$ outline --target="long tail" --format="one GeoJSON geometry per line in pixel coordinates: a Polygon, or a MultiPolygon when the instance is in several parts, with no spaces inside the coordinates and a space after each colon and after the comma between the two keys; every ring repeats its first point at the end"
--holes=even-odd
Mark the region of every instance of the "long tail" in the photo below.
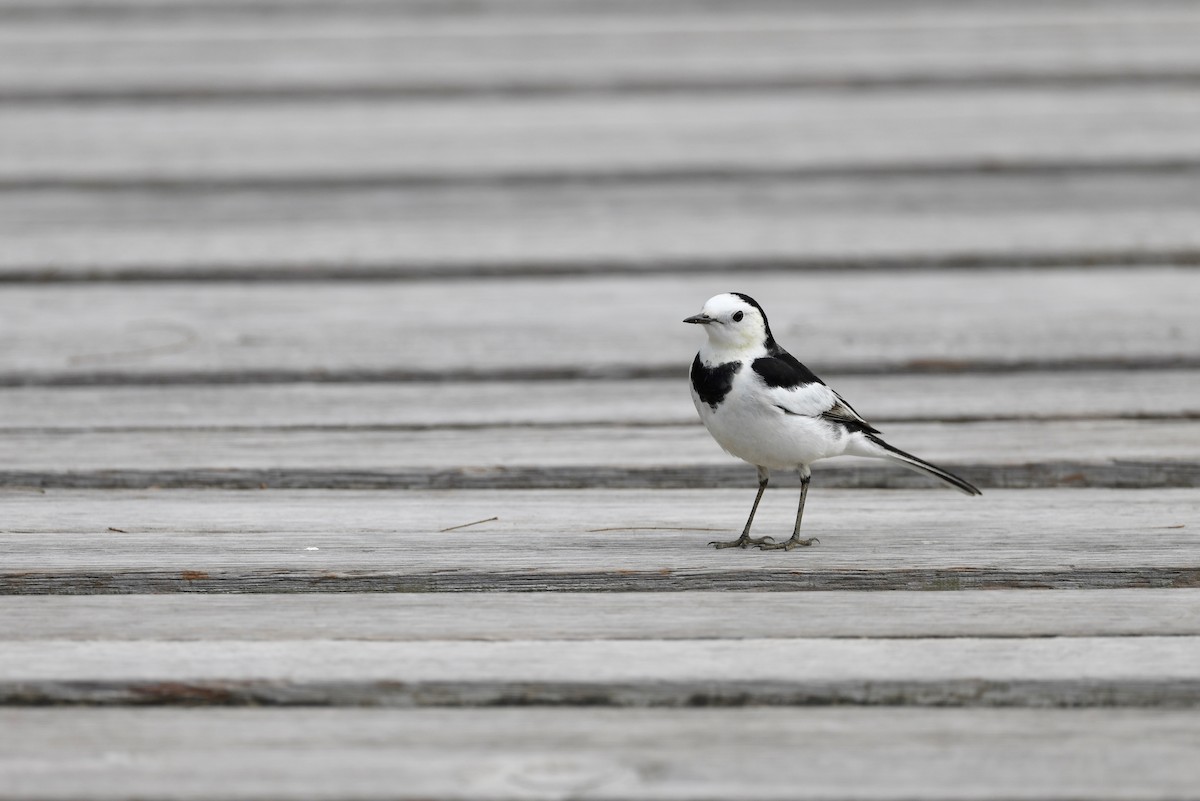
{"type": "Polygon", "coordinates": [[[962,492],[969,495],[982,495],[981,491],[969,482],[943,469],[890,445],[874,434],[863,432],[863,436],[881,449],[881,452],[872,455],[882,456],[898,463],[915,471],[925,473],[939,479],[962,492]]]}

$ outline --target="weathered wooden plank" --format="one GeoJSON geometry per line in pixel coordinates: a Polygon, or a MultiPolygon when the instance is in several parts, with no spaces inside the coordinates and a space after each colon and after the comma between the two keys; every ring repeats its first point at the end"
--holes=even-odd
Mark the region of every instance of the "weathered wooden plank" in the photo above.
{"type": "MultiPolygon", "coordinates": [[[[170,486],[386,488],[655,487],[739,486],[753,469],[724,453],[697,424],[670,426],[581,425],[547,430],[534,426],[402,430],[378,429],[162,429],[119,431],[9,431],[0,442],[0,485],[84,488],[170,486]]],[[[888,441],[989,487],[1086,486],[1164,487],[1200,485],[1200,420],[1091,420],[1071,421],[888,425],[888,441]]],[[[930,478],[878,460],[846,457],[816,464],[816,481],[825,486],[941,487],[930,478]]]]}
{"type": "Polygon", "coordinates": [[[756,639],[843,637],[996,637],[1200,635],[1200,589],[1137,589],[1129,590],[1012,590],[953,593],[895,591],[886,593],[828,591],[819,593],[684,592],[655,594],[650,604],[644,595],[629,593],[198,595],[57,596],[0,596],[0,641],[271,641],[282,640],[461,641],[756,639]]]}
{"type": "MultiPolygon", "coordinates": [[[[513,18],[524,19],[560,15],[565,17],[602,20],[616,13],[624,15],[650,15],[713,12],[721,9],[734,13],[751,10],[765,12],[778,11],[780,5],[772,0],[748,0],[733,7],[715,6],[702,0],[640,0],[636,2],[614,2],[607,0],[479,0],[467,6],[420,0],[400,0],[382,5],[371,0],[347,0],[337,4],[315,3],[309,0],[107,0],[0,0],[0,9],[14,18],[37,18],[77,17],[84,12],[93,17],[172,17],[211,14],[225,19],[235,15],[245,18],[259,17],[265,13],[285,17],[289,14],[337,20],[350,13],[356,16],[366,15],[408,17],[440,16],[450,18],[485,16],[505,11],[513,18]]],[[[1043,3],[1021,0],[1009,4],[988,0],[979,0],[971,5],[993,13],[1021,9],[1020,13],[1051,18],[1077,18],[1083,10],[1099,16],[1128,14],[1129,7],[1118,0],[1053,0],[1043,3]]],[[[852,11],[854,17],[886,14],[895,8],[885,0],[864,0],[851,6],[837,3],[810,2],[802,6],[831,15],[852,11]]],[[[964,7],[953,0],[915,0],[909,7],[913,16],[923,16],[964,7]]],[[[1185,0],[1147,0],[1142,9],[1191,8],[1185,0]]]]}
{"type": "MultiPolygon", "coordinates": [[[[91,594],[173,592],[398,592],[515,590],[609,591],[613,590],[1095,588],[1200,586],[1195,490],[1147,490],[1134,493],[1089,490],[991,491],[970,500],[952,493],[812,491],[806,511],[805,527],[822,544],[796,552],[712,551],[704,543],[737,535],[754,493],[744,490],[649,492],[614,491],[266,492],[6,492],[4,532],[0,535],[0,590],[5,594],[91,594]]],[[[759,534],[790,534],[796,495],[772,491],[766,495],[755,522],[759,534]]]]}
{"type": "Polygon", "coordinates": [[[875,708],[622,710],[603,709],[385,710],[357,709],[26,709],[0,708],[0,798],[11,799],[233,799],[435,798],[788,799],[889,799],[969,797],[984,801],[1015,798],[1076,799],[1200,798],[1200,768],[1193,756],[1200,741],[1200,717],[1192,710],[1084,709],[1080,710],[875,708]]]}
{"type": "Polygon", "coordinates": [[[0,652],[0,704],[147,704],[179,703],[311,705],[444,706],[580,704],[615,706],[784,705],[842,704],[940,706],[1200,706],[1200,683],[1195,668],[1200,659],[1200,636],[985,639],[795,639],[469,642],[273,641],[6,642],[0,652]]]}
{"type": "Polygon", "coordinates": [[[750,267],[795,270],[1097,264],[1197,263],[1200,237],[1194,222],[1200,211],[1200,171],[1181,169],[1162,172],[1043,173],[874,177],[864,180],[762,178],[541,186],[387,188],[320,186],[214,192],[28,190],[0,192],[0,277],[7,280],[48,278],[392,277],[633,272],[721,273],[750,267]]]}
{"type": "MultiPolygon", "coordinates": [[[[540,381],[532,388],[527,382],[495,381],[482,387],[476,382],[336,384],[307,383],[255,385],[0,387],[0,430],[41,429],[49,433],[95,429],[204,428],[369,428],[416,429],[440,427],[478,428],[517,425],[554,427],[579,424],[688,425],[697,422],[684,377],[672,379],[540,381]]],[[[1139,370],[981,374],[869,375],[828,375],[824,377],[877,426],[901,422],[1017,420],[1029,421],[1116,418],[1167,419],[1200,418],[1200,374],[1192,370],[1139,370]]]]}
{"type": "MultiPolygon", "coordinates": [[[[0,487],[7,489],[210,489],[243,490],[261,489],[414,490],[535,490],[620,489],[655,490],[739,487],[747,481],[746,466],[731,462],[721,465],[665,465],[646,467],[593,465],[480,467],[369,469],[301,468],[239,468],[123,469],[47,471],[11,470],[0,472],[0,487]]],[[[1059,459],[1019,464],[941,462],[979,487],[990,489],[1104,488],[1125,489],[1200,488],[1200,465],[1193,460],[1079,461],[1059,459]]],[[[821,467],[820,486],[844,489],[945,489],[913,472],[899,472],[890,465],[873,462],[838,462],[821,467]]],[[[787,472],[772,482],[789,488],[798,482],[787,472]]]]}
{"type": "Polygon", "coordinates": [[[10,286],[0,296],[0,379],[9,384],[68,379],[79,382],[143,380],[256,380],[320,378],[572,377],[578,375],[684,375],[704,335],[681,321],[714,293],[736,289],[763,298],[777,338],[817,371],[959,369],[976,361],[995,367],[1192,363],[1200,328],[1193,301],[1200,291],[1200,271],[1146,268],[1137,271],[1100,269],[1027,272],[918,272],[899,279],[886,273],[795,275],[756,273],[727,276],[654,276],[632,283],[625,277],[566,282],[533,279],[417,283],[334,282],[290,285],[168,284],[10,286]]]}
{"type": "Polygon", "coordinates": [[[10,186],[99,184],[120,186],[175,182],[237,186],[294,179],[354,181],[400,180],[485,182],[527,175],[560,177],[799,171],[881,170],[947,166],[981,169],[1007,164],[1086,164],[1116,162],[1165,166],[1195,160],[1200,89],[1188,87],[1122,87],[1079,92],[1059,89],[910,91],[882,94],[777,92],[752,94],[526,98],[482,104],[475,100],[376,100],[316,105],[300,103],[163,106],[138,104],[17,106],[6,109],[0,131],[0,180],[10,186]]]}
{"type": "Polygon", "coordinates": [[[498,6],[494,13],[462,14],[405,8],[403,4],[351,6],[336,12],[282,6],[270,15],[226,5],[238,19],[209,4],[203,14],[140,16],[131,8],[116,27],[103,15],[20,17],[6,22],[0,45],[0,93],[7,101],[67,96],[73,99],[307,95],[323,93],[410,93],[622,91],[770,86],[908,85],[926,83],[1111,80],[1121,77],[1172,80],[1200,71],[1194,43],[1200,32],[1200,18],[1185,4],[1106,9],[971,3],[899,10],[883,5],[851,10],[807,4],[670,9],[654,3],[648,11],[628,6],[597,10],[581,18],[577,9],[544,3],[533,15],[516,3],[498,6]]]}

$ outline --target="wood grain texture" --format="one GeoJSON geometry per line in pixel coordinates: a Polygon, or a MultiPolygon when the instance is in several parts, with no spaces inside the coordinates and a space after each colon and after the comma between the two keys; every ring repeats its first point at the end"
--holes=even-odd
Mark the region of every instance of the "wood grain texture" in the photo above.
{"type": "MultiPolygon", "coordinates": [[[[823,540],[819,546],[792,552],[712,551],[706,542],[736,535],[754,493],[744,491],[438,492],[175,492],[6,492],[7,521],[0,539],[3,556],[0,588],[6,594],[98,594],[162,592],[338,592],[731,590],[1200,587],[1195,490],[1094,491],[1086,490],[994,491],[970,500],[952,493],[813,491],[806,513],[806,532],[823,540]],[[440,530],[490,518],[496,519],[447,532],[440,530]]],[[[758,534],[791,533],[795,494],[768,492],[755,522],[758,534]]]]}
{"type": "Polygon", "coordinates": [[[182,379],[189,381],[336,378],[572,377],[623,374],[683,376],[704,335],[680,322],[718,291],[736,289],[764,299],[778,341],[819,372],[843,370],[963,369],[977,363],[990,368],[1085,366],[1096,362],[1148,366],[1194,362],[1200,326],[1192,300],[1200,290],[1200,271],[1149,268],[1136,271],[1103,269],[1005,273],[923,272],[906,275],[902,282],[885,273],[784,276],[760,272],[713,277],[654,276],[631,283],[627,277],[561,282],[527,279],[462,283],[166,284],[9,286],[0,296],[0,379],[9,384],[70,379],[77,382],[182,379]]]}
{"type": "MultiPolygon", "coordinates": [[[[0,798],[535,798],[1199,798],[1200,584],[1197,322],[1200,16],[1189,3],[885,3],[521,0],[464,3],[277,0],[0,0],[0,519],[0,798]],[[982,499],[930,491],[848,492],[834,486],[929,484],[889,467],[821,470],[805,524],[822,543],[793,553],[714,552],[705,543],[737,533],[753,493],[752,471],[723,456],[695,424],[681,377],[698,341],[680,319],[726,288],[768,297],[779,337],[906,447],[988,485],[982,499]],[[227,491],[268,485],[355,489],[227,491]]],[[[790,533],[795,479],[781,476],[759,512],[757,534],[790,533]]]]}
{"type": "Polygon", "coordinates": [[[794,179],[781,175],[524,186],[419,188],[322,185],[216,191],[76,190],[31,189],[0,192],[0,280],[276,278],[426,278],[473,275],[654,273],[718,274],[752,268],[780,270],[965,268],[1186,263],[1200,262],[1200,237],[1193,222],[1200,211],[1200,171],[1182,168],[1164,171],[1097,171],[871,176],[839,179],[794,179]]]}
{"type": "Polygon", "coordinates": [[[1200,20],[1186,4],[1144,5],[1134,9],[1015,6],[995,3],[894,9],[882,4],[848,13],[809,5],[788,5],[672,8],[663,3],[584,10],[556,4],[532,9],[510,2],[472,13],[377,4],[323,8],[278,6],[268,15],[232,4],[177,15],[139,14],[127,3],[122,27],[109,26],[103,13],[73,17],[28,15],[8,22],[0,58],[0,90],[6,100],[146,98],[161,99],[295,95],[512,93],[665,90],[776,86],[883,86],[940,83],[1146,79],[1177,79],[1200,69],[1192,43],[1200,30],[1200,20]]]}
{"type": "Polygon", "coordinates": [[[953,166],[979,170],[1007,164],[1083,164],[1110,163],[1168,165],[1195,161],[1200,89],[1189,87],[1099,88],[1086,92],[1036,88],[979,93],[976,89],[876,94],[787,92],[692,96],[516,99],[483,105],[473,100],[361,100],[315,107],[302,103],[159,106],[134,104],[17,106],[7,109],[0,131],[0,182],[12,186],[203,184],[238,186],[294,180],[374,181],[381,178],[415,181],[484,183],[527,175],[560,177],[799,171],[848,171],[953,166]]]}
{"type": "Polygon", "coordinates": [[[0,762],[0,797],[7,799],[126,799],[156,797],[203,800],[234,798],[333,799],[458,798],[837,799],[971,796],[986,801],[1017,797],[1139,799],[1149,796],[1196,799],[1200,776],[1194,754],[1200,739],[1196,710],[1083,709],[1079,710],[862,708],[634,710],[595,709],[389,710],[353,709],[24,709],[0,708],[0,746],[9,757],[0,762]]]}
{"type": "Polygon", "coordinates": [[[276,641],[132,642],[8,642],[0,653],[0,704],[159,704],[394,706],[503,706],[507,705],[702,706],[862,704],[896,706],[1200,706],[1200,683],[1194,668],[1200,657],[1200,636],[1122,638],[922,639],[786,639],[756,640],[457,642],[276,641]]]}
{"type": "MultiPolygon", "coordinates": [[[[696,414],[686,390],[686,379],[541,381],[534,388],[524,382],[442,382],[432,386],[418,383],[142,386],[0,387],[0,430],[41,429],[48,433],[86,430],[209,429],[370,428],[374,429],[473,428],[520,425],[553,427],[582,424],[695,425],[696,414]]],[[[1098,419],[1102,418],[1171,419],[1200,418],[1200,373],[1188,369],[1049,373],[885,375],[825,375],[825,380],[851,401],[872,422],[881,426],[899,422],[1098,419]]]]}
{"type": "Polygon", "coordinates": [[[1200,635],[1200,589],[1069,590],[1013,590],[954,593],[896,591],[884,593],[830,591],[817,593],[661,592],[651,598],[635,593],[526,593],[230,595],[0,596],[0,641],[272,641],[301,640],[434,641],[649,640],[711,639],[1004,637],[1155,636],[1200,635]]]}
{"type": "MultiPolygon", "coordinates": [[[[259,490],[267,489],[412,491],[419,490],[567,490],[610,489],[661,490],[738,487],[747,484],[745,465],[705,465],[637,467],[596,465],[420,468],[403,469],[257,468],[106,469],[93,471],[70,470],[60,471],[11,470],[0,472],[0,488],[23,490],[121,490],[192,489],[259,490]]],[[[1059,460],[1007,465],[942,462],[981,488],[993,489],[1101,488],[1130,490],[1139,489],[1192,488],[1200,487],[1200,465],[1193,461],[1157,459],[1107,462],[1059,460]]],[[[821,466],[821,487],[844,489],[946,489],[943,485],[913,472],[905,472],[887,464],[852,464],[837,461],[830,467],[821,466]]],[[[799,484],[791,473],[773,479],[775,486],[788,487],[799,484]]]]}
{"type": "MultiPolygon", "coordinates": [[[[289,14],[335,20],[344,14],[410,17],[444,16],[452,19],[507,12],[512,18],[525,19],[559,15],[579,19],[602,19],[615,13],[655,16],[666,13],[711,13],[715,10],[765,12],[780,7],[774,0],[747,0],[735,7],[714,6],[701,0],[645,0],[635,3],[614,3],[607,0],[558,0],[550,4],[536,0],[480,0],[470,6],[460,6],[422,0],[401,0],[383,5],[367,0],[351,0],[333,5],[302,0],[258,0],[251,4],[243,0],[46,0],[32,4],[28,0],[0,0],[0,9],[16,18],[53,19],[86,11],[96,16],[172,17],[202,10],[220,15],[256,18],[267,12],[285,17],[289,14]]],[[[1080,7],[1078,0],[1050,0],[1040,3],[1029,0],[1016,0],[1011,4],[986,0],[972,4],[990,12],[1018,10],[1030,19],[1077,18],[1080,7]]],[[[919,0],[911,6],[911,13],[924,15],[964,7],[953,0],[919,0]]],[[[1128,12],[1128,6],[1118,0],[1087,0],[1085,7],[1093,14],[1119,15],[1128,12]]],[[[881,0],[865,0],[854,8],[856,15],[894,13],[894,6],[881,0]]],[[[1185,0],[1148,0],[1143,8],[1160,10],[1192,8],[1185,0]]],[[[845,9],[814,4],[814,9],[828,13],[845,9]]]]}

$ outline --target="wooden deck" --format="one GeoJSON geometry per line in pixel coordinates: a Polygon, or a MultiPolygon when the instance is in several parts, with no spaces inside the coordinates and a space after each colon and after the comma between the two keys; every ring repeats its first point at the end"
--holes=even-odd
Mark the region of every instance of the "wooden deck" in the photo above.
{"type": "MultiPolygon", "coordinates": [[[[700,0],[0,0],[0,799],[1074,799],[1200,799],[1200,46],[1200,10],[1193,2],[700,0]],[[969,477],[985,495],[966,499],[897,468],[852,460],[816,467],[805,523],[820,545],[787,553],[713,551],[705,543],[738,532],[753,496],[754,470],[723,455],[697,422],[685,381],[699,333],[678,321],[727,289],[759,297],[779,338],[897,444],[969,477]]],[[[758,533],[789,533],[797,481],[781,474],[758,512],[758,533]]]]}

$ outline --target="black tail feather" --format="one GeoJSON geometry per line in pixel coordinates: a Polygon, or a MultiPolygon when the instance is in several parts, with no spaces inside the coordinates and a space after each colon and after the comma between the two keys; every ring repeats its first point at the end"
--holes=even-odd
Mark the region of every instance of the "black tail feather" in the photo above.
{"type": "Polygon", "coordinates": [[[909,468],[935,477],[964,493],[970,495],[982,495],[981,491],[972,484],[948,471],[892,446],[873,434],[866,433],[865,436],[885,451],[889,457],[909,468]]]}

